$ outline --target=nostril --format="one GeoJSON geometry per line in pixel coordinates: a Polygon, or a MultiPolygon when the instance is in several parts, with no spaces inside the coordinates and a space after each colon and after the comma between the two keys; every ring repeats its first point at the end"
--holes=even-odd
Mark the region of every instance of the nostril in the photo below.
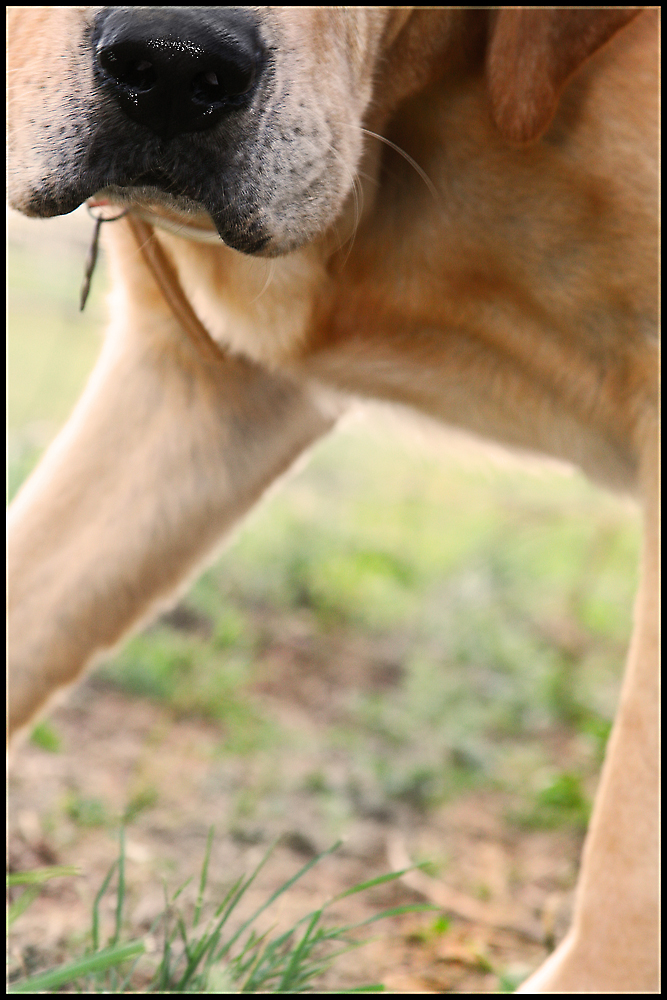
{"type": "Polygon", "coordinates": [[[111,78],[121,87],[138,92],[145,92],[154,87],[157,81],[157,74],[153,63],[142,55],[133,54],[127,47],[120,45],[101,49],[98,53],[99,64],[107,75],[111,78]]]}
{"type": "Polygon", "coordinates": [[[211,68],[194,76],[190,85],[190,92],[193,100],[201,104],[214,107],[219,106],[226,102],[235,100],[247,94],[254,84],[255,76],[254,66],[242,67],[236,64],[220,62],[216,69],[211,68]]]}
{"type": "Polygon", "coordinates": [[[210,70],[205,73],[200,74],[193,79],[191,86],[191,91],[193,98],[201,103],[213,104],[224,99],[224,94],[221,87],[218,75],[214,71],[210,70]]]}

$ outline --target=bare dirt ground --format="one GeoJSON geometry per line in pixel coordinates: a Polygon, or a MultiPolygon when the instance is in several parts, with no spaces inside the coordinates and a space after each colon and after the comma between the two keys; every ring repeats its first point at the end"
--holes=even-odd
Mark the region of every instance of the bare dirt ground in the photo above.
{"type": "MultiPolygon", "coordinates": [[[[432,932],[435,914],[408,915],[373,924],[370,943],[338,960],[321,985],[321,992],[383,981],[388,993],[501,992],[499,975],[520,978],[538,964],[565,930],[581,843],[576,835],[561,831],[522,831],[502,818],[511,805],[500,791],[470,792],[427,815],[404,802],[388,811],[356,789],[354,806],[336,820],[336,786],[350,785],[345,751],[323,750],[319,761],[296,745],[283,748],[277,758],[232,757],[221,752],[225,734],[215,725],[194,719],[174,719],[167,710],[145,699],[130,698],[93,675],[51,717],[63,744],[54,754],[25,743],[15,752],[10,773],[10,866],[14,871],[55,864],[74,864],[82,874],[49,882],[36,902],[17,920],[10,940],[11,967],[35,972],[81,952],[84,935],[90,929],[92,901],[119,849],[112,817],[122,815],[130,802],[144,802],[126,830],[128,904],[126,911],[133,937],[146,934],[164,905],[163,878],[172,893],[188,876],[194,879],[185,894],[194,899],[209,826],[217,828],[209,872],[209,900],[221,900],[233,879],[252,870],[275,837],[282,838],[244,902],[240,916],[246,916],[315,854],[333,844],[332,828],[344,832],[344,846],[316,866],[265,915],[264,925],[283,927],[354,884],[389,871],[406,851],[411,858],[440,860],[447,881],[422,875],[416,888],[397,882],[339,902],[331,912],[340,923],[362,920],[387,907],[428,900],[443,903],[450,922],[445,934],[432,932]],[[108,825],[89,825],[71,809],[71,802],[105,802],[108,825]],[[298,778],[319,768],[331,792],[328,805],[298,778]],[[255,804],[243,809],[244,794],[255,804]]],[[[271,679],[254,693],[265,714],[308,742],[337,720],[340,688],[362,682],[369,663],[361,655],[333,689],[331,662],[309,663],[294,635],[273,646],[271,679]]],[[[103,909],[110,928],[116,895],[109,891],[103,909]]]]}

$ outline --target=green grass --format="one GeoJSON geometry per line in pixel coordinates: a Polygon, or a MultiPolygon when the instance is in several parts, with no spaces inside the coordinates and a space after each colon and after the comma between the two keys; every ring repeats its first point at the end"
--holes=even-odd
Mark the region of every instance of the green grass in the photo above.
{"type": "MultiPolygon", "coordinates": [[[[417,904],[395,907],[356,924],[332,925],[326,912],[339,900],[400,878],[404,871],[376,877],[338,894],[282,932],[258,932],[254,927],[260,915],[325,857],[341,846],[337,844],[308,862],[233,930],[227,924],[237,921],[237,908],[271,854],[271,848],[249,877],[242,876],[232,883],[222,902],[211,905],[206,900],[207,876],[213,836],[211,829],[202,866],[197,899],[193,910],[179,903],[185,884],[170,896],[165,892],[165,908],[143,939],[123,942],[126,931],[125,905],[127,893],[125,874],[124,836],[121,830],[119,857],[110,870],[97,895],[92,912],[90,942],[85,955],[47,971],[26,977],[10,975],[9,994],[51,992],[70,985],[79,993],[316,993],[318,980],[338,955],[362,944],[354,932],[389,916],[434,910],[433,906],[417,904]],[[116,873],[115,924],[109,941],[103,944],[100,928],[100,905],[116,873]],[[147,954],[145,940],[159,939],[160,947],[147,954]]],[[[48,869],[41,872],[21,873],[8,877],[10,887],[25,886],[24,892],[14,904],[7,919],[10,924],[35,900],[40,884],[57,877],[73,876],[70,869],[48,869]]],[[[379,992],[384,988],[377,984],[339,992],[379,992]]]]}

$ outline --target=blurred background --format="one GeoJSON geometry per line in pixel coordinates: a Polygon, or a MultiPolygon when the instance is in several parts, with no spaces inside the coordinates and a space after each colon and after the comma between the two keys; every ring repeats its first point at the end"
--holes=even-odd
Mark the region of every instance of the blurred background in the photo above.
{"type": "MultiPolygon", "coordinates": [[[[16,923],[12,947],[16,962],[36,947],[39,967],[65,951],[86,922],[86,906],[114,852],[118,820],[124,818],[137,890],[136,926],[149,919],[152,874],[186,875],[199,861],[209,823],[215,823],[219,847],[211,868],[220,885],[279,835],[276,879],[298,860],[346,837],[342,855],[327,859],[326,891],[340,891],[360,872],[390,870],[393,844],[413,860],[428,861],[432,885],[448,885],[475,905],[451,907],[438,925],[432,916],[399,920],[329,984],[340,989],[362,976],[380,978],[395,992],[491,992],[510,988],[551,949],[567,924],[581,841],[618,694],[637,578],[639,521],[630,503],[599,491],[576,472],[548,463],[519,460],[406,415],[371,406],[358,412],[313,452],[310,462],[253,512],[230,546],[173,609],[90,675],[17,751],[12,768],[12,855],[15,868],[72,860],[85,871],[76,888],[53,889],[16,923]]],[[[11,497],[66,419],[98,354],[105,321],[107,278],[102,253],[85,313],[77,305],[93,221],[81,210],[66,218],[39,222],[8,214],[8,483],[11,497]]]]}

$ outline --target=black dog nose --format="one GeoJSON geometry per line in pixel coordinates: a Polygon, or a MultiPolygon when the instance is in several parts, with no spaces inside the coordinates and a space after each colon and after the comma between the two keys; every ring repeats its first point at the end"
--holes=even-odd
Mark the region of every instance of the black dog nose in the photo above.
{"type": "Polygon", "coordinates": [[[96,77],[105,89],[112,94],[128,117],[163,138],[168,139],[180,134],[208,129],[230,110],[248,101],[261,71],[265,53],[254,18],[249,11],[238,8],[121,7],[105,9],[98,19],[93,38],[96,77]]]}

